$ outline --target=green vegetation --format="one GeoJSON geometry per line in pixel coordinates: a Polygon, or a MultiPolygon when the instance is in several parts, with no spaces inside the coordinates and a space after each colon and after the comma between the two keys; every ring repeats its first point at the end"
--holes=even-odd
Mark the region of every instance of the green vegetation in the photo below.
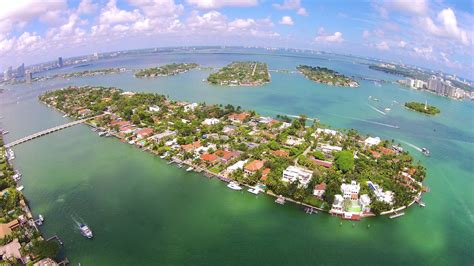
{"type": "MultiPolygon", "coordinates": [[[[285,196],[318,207],[331,208],[335,195],[341,193],[341,185],[354,181],[360,184],[361,194],[367,194],[373,202],[379,201],[366,182],[371,181],[385,191],[393,191],[393,201],[387,205],[374,203],[374,208],[379,212],[408,205],[421,190],[421,184],[427,172],[420,164],[414,164],[413,159],[407,152],[400,152],[392,149],[393,143],[388,141],[369,147],[364,143],[364,138],[354,130],[341,131],[331,135],[322,130],[325,126],[316,121],[310,124],[304,114],[294,119],[282,115],[280,120],[260,116],[253,111],[244,111],[231,105],[212,105],[171,101],[164,96],[150,93],[138,93],[124,92],[115,88],[89,87],[73,87],[46,93],[40,97],[41,101],[65,112],[72,117],[84,117],[84,110],[90,110],[85,117],[96,117],[91,121],[103,131],[107,131],[123,141],[138,145],[147,150],[164,158],[189,165],[196,169],[206,170],[207,174],[215,174],[248,185],[262,184],[275,194],[285,196]],[[282,179],[283,172],[290,166],[297,166],[312,174],[305,181],[298,180],[291,182],[282,179]],[[313,197],[313,190],[316,184],[327,184],[325,194],[319,198],[313,197]],[[151,130],[152,134],[144,138],[139,138],[137,134],[144,129],[151,130]],[[228,170],[238,162],[243,163],[245,169],[228,170]],[[410,179],[401,173],[409,173],[410,179]]],[[[349,210],[360,210],[358,204],[347,206],[349,210]]]]}
{"type": "Polygon", "coordinates": [[[123,72],[127,70],[124,68],[107,68],[109,69],[104,69],[88,70],[77,72],[63,74],[59,74],[54,77],[58,77],[65,78],[80,77],[86,77],[104,75],[113,74],[123,72]]]}
{"type": "Polygon", "coordinates": [[[220,69],[218,72],[210,74],[207,80],[210,84],[218,85],[237,86],[257,86],[266,83],[270,82],[270,76],[268,70],[267,64],[259,62],[248,62],[234,62],[220,69]]]}
{"type": "Polygon", "coordinates": [[[135,73],[135,76],[139,78],[148,77],[166,76],[175,75],[186,72],[190,70],[198,67],[199,65],[195,63],[171,63],[173,64],[169,64],[158,67],[144,69],[140,70],[135,73]]]}
{"type": "Polygon", "coordinates": [[[330,85],[348,87],[357,87],[359,86],[358,82],[335,71],[324,67],[314,67],[306,65],[301,65],[296,68],[305,76],[305,77],[313,81],[330,85]]]}
{"type": "Polygon", "coordinates": [[[431,115],[435,115],[439,113],[440,113],[440,111],[437,107],[433,106],[418,102],[406,102],[404,106],[412,110],[423,113],[431,115]]]}

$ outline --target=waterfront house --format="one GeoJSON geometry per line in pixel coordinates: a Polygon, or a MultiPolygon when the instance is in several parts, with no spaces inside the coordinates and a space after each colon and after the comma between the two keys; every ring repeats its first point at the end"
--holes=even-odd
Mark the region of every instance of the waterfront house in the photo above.
{"type": "Polygon", "coordinates": [[[154,106],[151,106],[147,109],[151,112],[158,112],[160,111],[160,107],[156,105],[152,105],[154,106]]]}
{"type": "Polygon", "coordinates": [[[55,261],[50,258],[45,258],[33,264],[33,266],[58,266],[59,264],[55,262],[55,261]]]}
{"type": "Polygon", "coordinates": [[[376,145],[378,145],[381,141],[382,140],[378,137],[368,137],[368,138],[364,140],[364,143],[367,148],[368,145],[368,147],[376,145]]]}
{"type": "Polygon", "coordinates": [[[134,132],[134,127],[131,125],[127,126],[125,126],[120,128],[120,132],[124,134],[129,134],[134,132]]]}
{"type": "Polygon", "coordinates": [[[243,113],[233,113],[228,116],[229,120],[235,123],[241,123],[247,118],[251,115],[250,114],[246,112],[241,112],[243,113]]]}
{"type": "Polygon", "coordinates": [[[384,192],[382,188],[381,188],[376,184],[370,181],[367,181],[367,186],[368,184],[369,189],[373,190],[374,193],[378,201],[382,201],[387,203],[391,205],[393,204],[393,199],[394,193],[391,191],[386,191],[384,192]]]}
{"type": "Polygon", "coordinates": [[[247,162],[249,160],[242,160],[244,161],[239,161],[232,165],[227,168],[225,172],[228,174],[232,173],[233,172],[238,169],[243,169],[243,168],[247,162]]]}
{"type": "Polygon", "coordinates": [[[364,194],[360,196],[359,202],[362,208],[362,211],[366,213],[370,212],[370,208],[371,200],[368,194],[364,194]]]}
{"type": "Polygon", "coordinates": [[[316,184],[313,191],[313,195],[321,199],[322,199],[323,196],[325,192],[327,186],[325,182],[323,182],[319,184],[316,184]]]}
{"type": "Polygon", "coordinates": [[[202,123],[202,124],[207,125],[214,125],[219,123],[220,121],[219,119],[215,118],[206,118],[202,123]]]}
{"type": "Polygon", "coordinates": [[[298,181],[300,185],[301,186],[306,188],[311,179],[313,172],[309,170],[300,167],[294,166],[288,166],[283,172],[282,177],[282,181],[286,182],[290,182],[292,183],[298,181]]]}
{"type": "Polygon", "coordinates": [[[353,180],[350,184],[347,184],[343,183],[340,188],[343,194],[344,199],[352,199],[352,196],[353,194],[358,195],[360,190],[360,184],[353,180]]]}
{"type": "Polygon", "coordinates": [[[222,162],[225,163],[226,163],[239,156],[240,154],[240,152],[236,151],[223,150],[219,150],[215,152],[216,155],[220,157],[222,162]]]}
{"type": "Polygon", "coordinates": [[[182,149],[187,152],[191,152],[197,148],[201,147],[201,144],[199,140],[192,143],[183,145],[181,145],[181,147],[182,149]]]}
{"type": "Polygon", "coordinates": [[[339,132],[338,131],[325,128],[317,128],[316,131],[316,133],[320,134],[323,133],[329,135],[335,136],[339,134],[339,132]]]}
{"type": "Polygon", "coordinates": [[[16,219],[14,219],[14,220],[8,223],[1,223],[0,226],[0,239],[4,239],[4,238],[12,233],[12,229],[17,227],[19,224],[18,220],[16,219]]]}
{"type": "Polygon", "coordinates": [[[278,156],[283,157],[287,157],[289,156],[289,152],[288,151],[282,150],[281,149],[279,150],[271,151],[272,154],[278,156]]]}
{"type": "Polygon", "coordinates": [[[201,160],[207,163],[213,164],[217,162],[219,158],[218,157],[217,155],[208,153],[205,153],[200,156],[200,158],[201,160]]]}
{"type": "Polygon", "coordinates": [[[264,161],[260,160],[254,160],[244,166],[244,172],[249,175],[253,174],[262,168],[263,168],[264,164],[264,161]]]}
{"type": "Polygon", "coordinates": [[[334,197],[334,199],[330,213],[338,215],[342,215],[344,212],[344,208],[343,210],[344,204],[344,199],[341,195],[337,194],[334,197]]]}
{"type": "Polygon", "coordinates": [[[282,122],[282,123],[279,128],[279,130],[283,130],[290,127],[291,125],[291,124],[286,122],[282,122]]]}
{"type": "Polygon", "coordinates": [[[126,91],[122,93],[120,94],[127,97],[131,97],[135,95],[135,93],[128,91],[126,91]]]}
{"type": "Polygon", "coordinates": [[[153,129],[151,128],[142,128],[144,129],[140,129],[136,131],[136,134],[139,139],[144,139],[148,137],[153,134],[153,129]]]}
{"type": "Polygon", "coordinates": [[[270,117],[259,117],[257,121],[259,123],[263,124],[267,124],[271,123],[274,119],[270,117]]]}
{"type": "Polygon", "coordinates": [[[78,112],[77,112],[80,117],[85,117],[92,113],[93,112],[89,109],[86,108],[78,110],[78,112]]]}

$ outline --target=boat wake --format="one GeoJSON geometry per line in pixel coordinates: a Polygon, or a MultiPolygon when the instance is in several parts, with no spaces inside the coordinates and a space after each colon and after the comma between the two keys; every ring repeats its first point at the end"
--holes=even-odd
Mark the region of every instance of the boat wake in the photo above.
{"type": "Polygon", "coordinates": [[[73,220],[74,224],[74,228],[80,231],[81,225],[86,223],[84,221],[81,217],[79,217],[76,215],[71,215],[71,219],[73,220]]]}
{"type": "Polygon", "coordinates": [[[415,145],[402,140],[400,140],[400,142],[405,144],[415,149],[420,152],[422,152],[422,149],[419,147],[415,146],[415,145]]]}
{"type": "Polygon", "coordinates": [[[351,117],[347,116],[343,116],[332,114],[334,116],[346,119],[350,119],[352,120],[364,122],[377,125],[383,126],[391,128],[395,128],[397,129],[400,127],[396,125],[389,124],[378,122],[367,120],[351,117]]]}
{"type": "Polygon", "coordinates": [[[367,104],[369,107],[377,112],[381,113],[382,115],[386,115],[386,113],[373,106],[369,104],[367,104]]]}

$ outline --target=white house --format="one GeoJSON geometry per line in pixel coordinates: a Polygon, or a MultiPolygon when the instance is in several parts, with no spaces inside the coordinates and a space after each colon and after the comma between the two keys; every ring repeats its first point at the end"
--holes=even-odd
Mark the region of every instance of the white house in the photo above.
{"type": "Polygon", "coordinates": [[[259,123],[267,124],[273,121],[273,118],[269,117],[260,117],[258,120],[259,123]]]}
{"type": "Polygon", "coordinates": [[[322,151],[328,153],[326,152],[338,151],[342,151],[342,147],[329,145],[330,144],[322,144],[320,147],[322,151]]]}
{"type": "Polygon", "coordinates": [[[338,194],[337,193],[334,197],[334,201],[331,208],[330,213],[339,214],[340,214],[344,213],[343,204],[344,200],[342,196],[338,194]]]}
{"type": "Polygon", "coordinates": [[[288,166],[284,171],[283,170],[282,181],[287,182],[293,182],[297,181],[299,182],[301,186],[306,187],[310,181],[313,173],[309,170],[299,167],[293,166],[288,166]]]}
{"type": "Polygon", "coordinates": [[[343,183],[341,186],[341,190],[345,199],[351,199],[351,198],[353,194],[357,194],[358,196],[360,189],[360,183],[359,185],[356,181],[352,181],[350,182],[352,183],[348,184],[343,183]]]}
{"type": "Polygon", "coordinates": [[[359,202],[362,208],[362,211],[365,212],[370,212],[370,208],[371,200],[368,194],[364,194],[360,196],[359,202]]]}
{"type": "Polygon", "coordinates": [[[326,188],[326,183],[323,182],[319,184],[316,184],[313,191],[313,195],[319,198],[322,198],[323,194],[324,195],[326,188]]]}
{"type": "Polygon", "coordinates": [[[371,146],[378,145],[381,141],[382,140],[378,137],[372,138],[374,137],[368,137],[364,142],[365,145],[367,146],[371,146]]]}
{"type": "Polygon", "coordinates": [[[336,136],[339,132],[338,131],[325,128],[324,129],[322,128],[317,128],[316,131],[318,134],[324,133],[330,135],[336,136]]]}
{"type": "Polygon", "coordinates": [[[246,164],[248,160],[242,160],[244,161],[239,161],[234,164],[230,166],[226,169],[226,173],[231,173],[238,169],[243,169],[244,165],[246,164]]]}
{"type": "Polygon", "coordinates": [[[301,138],[297,138],[290,136],[289,136],[286,141],[285,143],[288,145],[292,146],[296,146],[301,145],[304,141],[305,140],[301,138]]]}
{"type": "Polygon", "coordinates": [[[154,106],[151,106],[148,108],[150,112],[158,112],[160,111],[160,107],[156,105],[152,105],[154,106]]]}
{"type": "Polygon", "coordinates": [[[197,107],[198,107],[198,104],[196,103],[190,103],[192,104],[188,104],[184,106],[184,110],[185,112],[192,111],[197,107]]]}
{"type": "Polygon", "coordinates": [[[202,124],[207,125],[214,125],[219,123],[220,121],[219,119],[215,118],[209,118],[205,119],[202,123],[202,124]]]}
{"type": "Polygon", "coordinates": [[[291,124],[286,122],[282,122],[281,126],[278,128],[281,130],[283,130],[290,127],[291,125],[291,124]]]}
{"type": "Polygon", "coordinates": [[[391,205],[393,204],[393,200],[394,194],[392,191],[386,191],[384,192],[382,188],[381,188],[376,184],[372,183],[371,181],[367,181],[367,182],[369,189],[373,190],[375,195],[376,195],[378,201],[382,201],[387,203],[391,205]]]}

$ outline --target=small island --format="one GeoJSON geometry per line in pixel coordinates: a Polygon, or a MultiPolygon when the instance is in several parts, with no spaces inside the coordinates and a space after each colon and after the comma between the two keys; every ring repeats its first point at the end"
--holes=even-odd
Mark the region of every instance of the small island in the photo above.
{"type": "Polygon", "coordinates": [[[306,77],[311,80],[316,82],[334,86],[351,87],[358,87],[359,83],[356,81],[337,72],[333,70],[323,67],[314,67],[306,65],[301,65],[296,68],[306,77]]]}
{"type": "Polygon", "coordinates": [[[264,84],[270,82],[270,75],[268,71],[268,67],[266,63],[250,61],[243,62],[234,62],[220,69],[218,72],[210,74],[207,80],[210,84],[226,86],[259,86],[264,84]]]}
{"type": "Polygon", "coordinates": [[[412,110],[426,114],[431,115],[435,115],[439,113],[440,113],[440,111],[437,107],[426,104],[428,103],[412,102],[406,102],[404,106],[411,110],[412,110]]]}
{"type": "Polygon", "coordinates": [[[135,73],[135,77],[139,78],[152,77],[159,77],[175,75],[179,74],[184,73],[190,70],[198,67],[199,65],[195,63],[173,63],[171,64],[164,65],[157,67],[144,69],[140,70],[135,73]]]}
{"type": "Polygon", "coordinates": [[[289,201],[304,206],[309,213],[317,209],[345,219],[356,220],[366,217],[395,213],[396,217],[400,216],[400,210],[420,200],[426,171],[410,154],[394,143],[377,137],[365,137],[352,130],[334,130],[303,115],[293,119],[280,115],[280,120],[259,115],[255,112],[230,105],[212,105],[171,100],[161,94],[126,92],[116,88],[86,86],[82,87],[70,87],[46,93],[39,97],[42,102],[78,119],[89,119],[88,122],[100,136],[113,136],[124,142],[179,165],[188,171],[200,172],[209,177],[215,177],[228,183],[230,189],[241,190],[245,187],[252,194],[266,193],[277,198],[278,203],[289,201]]]}
{"type": "Polygon", "coordinates": [[[124,68],[108,68],[106,69],[102,69],[88,70],[63,74],[59,74],[55,76],[53,76],[53,78],[58,77],[63,78],[84,77],[89,77],[96,76],[113,74],[125,72],[128,69],[124,68]]]}

